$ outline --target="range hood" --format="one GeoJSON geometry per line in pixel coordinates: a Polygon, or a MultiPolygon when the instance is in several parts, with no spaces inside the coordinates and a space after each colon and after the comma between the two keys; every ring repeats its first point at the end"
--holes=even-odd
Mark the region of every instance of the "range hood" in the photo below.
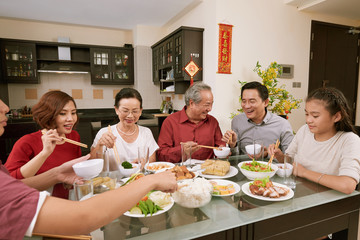
{"type": "MultiPolygon", "coordinates": [[[[58,49],[58,58],[56,62],[52,61],[46,62],[41,62],[39,68],[38,72],[55,73],[77,73],[86,74],[90,73],[90,68],[89,64],[76,62],[72,62],[71,59],[71,51],[70,47],[66,46],[59,46],[58,49]]],[[[67,42],[65,41],[60,41],[60,37],[59,39],[60,42],[67,42]]]]}

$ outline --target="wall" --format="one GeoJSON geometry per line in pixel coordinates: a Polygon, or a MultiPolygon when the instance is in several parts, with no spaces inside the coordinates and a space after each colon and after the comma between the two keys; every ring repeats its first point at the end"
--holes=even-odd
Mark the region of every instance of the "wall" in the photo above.
{"type": "MultiPolygon", "coordinates": [[[[110,46],[122,46],[126,43],[135,45],[133,39],[152,39],[145,36],[151,36],[148,29],[141,28],[133,36],[133,31],[113,29],[95,28],[83,26],[27,21],[0,18],[0,38],[6,38],[45,41],[57,41],[57,36],[64,36],[69,37],[71,43],[88,44],[110,46]]],[[[91,85],[89,74],[68,74],[40,73],[40,80],[41,84],[8,84],[10,108],[19,108],[25,105],[30,106],[34,105],[42,95],[50,89],[59,89],[71,95],[73,89],[83,89],[83,99],[76,99],[78,108],[111,108],[114,104],[113,93],[120,90],[124,86],[91,85]],[[37,99],[25,99],[25,90],[37,91],[37,99]],[[97,90],[102,90],[103,95],[103,99],[93,99],[93,92],[97,90]]],[[[151,48],[148,46],[134,46],[135,83],[133,87],[137,88],[145,100],[143,106],[145,108],[160,108],[161,100],[159,89],[156,85],[152,84],[151,61],[151,48]]]]}
{"type": "MultiPolygon", "coordinates": [[[[295,7],[286,5],[280,0],[256,0],[252,1],[240,0],[204,0],[200,5],[177,21],[166,27],[168,33],[182,25],[186,25],[205,28],[204,35],[204,77],[203,81],[212,87],[215,101],[211,114],[215,116],[219,121],[222,131],[229,129],[231,125],[230,114],[240,107],[239,101],[240,87],[237,80],[245,81],[262,80],[252,71],[258,60],[265,67],[272,61],[285,64],[294,64],[294,78],[289,80],[279,79],[281,84],[286,84],[288,90],[297,98],[304,99],[307,94],[308,84],[310,39],[311,21],[314,20],[354,26],[358,26],[359,22],[335,17],[299,12],[295,7]],[[232,74],[216,74],[217,66],[218,23],[225,23],[234,25],[233,29],[232,74]],[[301,88],[292,88],[292,81],[301,82],[301,88]]],[[[305,123],[304,110],[304,103],[299,110],[294,110],[290,116],[289,120],[295,131],[305,123]]]]}

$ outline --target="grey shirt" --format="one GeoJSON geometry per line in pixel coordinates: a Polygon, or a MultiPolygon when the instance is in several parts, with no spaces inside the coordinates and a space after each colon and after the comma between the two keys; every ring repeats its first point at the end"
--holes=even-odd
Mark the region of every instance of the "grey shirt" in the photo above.
{"type": "Polygon", "coordinates": [[[246,145],[253,144],[253,140],[262,140],[265,147],[267,147],[271,144],[275,144],[277,139],[281,142],[279,147],[283,153],[287,149],[291,142],[294,136],[292,128],[289,122],[285,119],[275,114],[271,113],[268,110],[266,115],[261,124],[257,124],[246,117],[245,113],[241,113],[233,118],[231,125],[232,130],[237,134],[237,144],[238,150],[240,154],[246,154],[245,147],[246,145]]]}

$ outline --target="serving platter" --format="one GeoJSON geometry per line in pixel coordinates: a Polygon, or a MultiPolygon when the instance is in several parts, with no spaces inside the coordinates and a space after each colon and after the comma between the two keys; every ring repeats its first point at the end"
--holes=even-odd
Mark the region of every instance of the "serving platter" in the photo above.
{"type": "Polygon", "coordinates": [[[220,179],[211,179],[210,182],[215,182],[219,185],[223,185],[222,186],[226,185],[230,185],[230,184],[234,186],[235,192],[234,192],[230,194],[219,195],[213,194],[211,195],[214,196],[221,197],[234,195],[238,193],[238,191],[239,193],[241,189],[239,185],[239,184],[236,183],[232,181],[220,179]]]}
{"type": "Polygon", "coordinates": [[[232,177],[237,175],[238,173],[238,169],[236,167],[232,166],[231,165],[229,171],[226,175],[222,176],[215,175],[203,174],[201,173],[205,170],[200,171],[199,176],[210,179],[223,179],[232,177]]]}
{"type": "Polygon", "coordinates": [[[249,190],[250,183],[252,183],[252,181],[246,183],[242,185],[241,190],[247,195],[253,198],[266,201],[281,201],[288,200],[292,198],[293,198],[294,194],[293,190],[288,187],[285,185],[273,182],[273,185],[277,186],[282,187],[289,190],[288,194],[286,196],[282,196],[278,198],[273,198],[256,195],[251,193],[250,188],[249,190]]]}
{"type": "Polygon", "coordinates": [[[145,169],[146,170],[153,173],[160,170],[165,169],[170,169],[174,167],[175,165],[175,164],[168,162],[153,162],[146,164],[145,169]]]}
{"type": "MultiPolygon", "coordinates": [[[[168,211],[173,207],[174,203],[174,200],[171,196],[171,203],[170,203],[167,205],[161,210],[160,210],[153,214],[151,215],[149,214],[148,213],[146,217],[150,217],[154,216],[159,215],[168,211]]],[[[126,216],[131,217],[144,218],[145,216],[145,214],[133,214],[128,211],[123,214],[126,216]]]]}

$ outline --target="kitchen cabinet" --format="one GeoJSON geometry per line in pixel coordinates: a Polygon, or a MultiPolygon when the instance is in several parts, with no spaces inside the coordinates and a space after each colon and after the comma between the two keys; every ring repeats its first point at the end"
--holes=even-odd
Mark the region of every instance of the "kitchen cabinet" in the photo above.
{"type": "Polygon", "coordinates": [[[1,51],[2,83],[39,83],[39,79],[37,75],[36,50],[35,43],[31,42],[21,41],[3,40],[5,41],[1,41],[1,51]]]}
{"type": "MultiPolygon", "coordinates": [[[[203,28],[195,28],[182,26],[152,46],[153,62],[153,83],[160,83],[160,92],[180,94],[184,93],[190,84],[190,77],[183,69],[191,59],[202,69],[203,55],[203,28]]],[[[194,76],[194,81],[202,81],[202,71],[201,71],[194,76]]]]}
{"type": "Polygon", "coordinates": [[[134,85],[134,77],[133,54],[133,48],[126,47],[124,48],[90,48],[91,78],[91,84],[120,85],[134,85]]]}

